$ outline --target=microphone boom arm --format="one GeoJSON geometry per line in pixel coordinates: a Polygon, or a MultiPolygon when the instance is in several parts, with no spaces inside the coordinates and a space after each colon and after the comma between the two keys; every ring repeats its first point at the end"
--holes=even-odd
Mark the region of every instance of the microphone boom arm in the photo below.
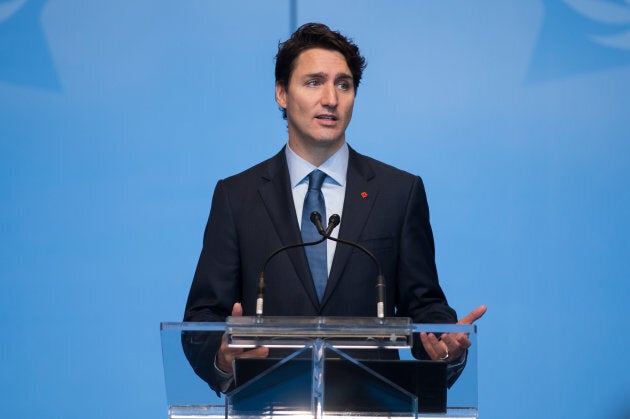
{"type": "Polygon", "coordinates": [[[336,242],[352,246],[360,250],[371,258],[377,270],[376,284],[377,296],[377,317],[381,319],[385,317],[385,292],[386,286],[384,277],[379,263],[373,253],[363,246],[357,243],[329,236],[325,236],[325,238],[332,240],[336,242]]]}
{"type": "Polygon", "coordinates": [[[305,243],[297,243],[281,247],[275,251],[269,256],[265,262],[261,271],[258,278],[257,296],[256,305],[256,316],[261,317],[263,313],[264,290],[265,286],[264,273],[268,265],[273,258],[278,254],[293,248],[310,246],[319,244],[325,241],[328,237],[324,236],[322,238],[316,241],[305,243]]]}

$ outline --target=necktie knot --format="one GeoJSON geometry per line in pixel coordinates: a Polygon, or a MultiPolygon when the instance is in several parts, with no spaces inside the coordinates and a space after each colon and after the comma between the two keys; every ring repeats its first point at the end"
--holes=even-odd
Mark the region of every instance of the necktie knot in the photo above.
{"type": "Polygon", "coordinates": [[[310,190],[314,190],[318,191],[320,190],[327,175],[319,169],[315,169],[317,170],[314,170],[308,175],[309,179],[309,184],[308,189],[310,190]]]}

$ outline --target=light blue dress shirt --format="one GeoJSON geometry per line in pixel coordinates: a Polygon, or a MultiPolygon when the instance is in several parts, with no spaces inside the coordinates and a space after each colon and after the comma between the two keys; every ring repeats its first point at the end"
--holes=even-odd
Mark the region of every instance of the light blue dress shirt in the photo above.
{"type": "MultiPolygon", "coordinates": [[[[341,148],[321,165],[316,167],[296,154],[287,143],[285,150],[293,197],[298,223],[301,227],[302,212],[304,201],[308,188],[308,174],[316,169],[323,171],[327,176],[322,187],[326,208],[327,218],[334,214],[338,214],[343,222],[342,212],[346,188],[346,178],[348,166],[349,152],[348,146],[345,142],[341,148]]],[[[327,266],[329,275],[336,247],[336,241],[327,240],[327,266]]],[[[337,238],[340,227],[338,225],[330,236],[337,238]]],[[[321,220],[324,228],[328,225],[328,220],[321,220]]]]}

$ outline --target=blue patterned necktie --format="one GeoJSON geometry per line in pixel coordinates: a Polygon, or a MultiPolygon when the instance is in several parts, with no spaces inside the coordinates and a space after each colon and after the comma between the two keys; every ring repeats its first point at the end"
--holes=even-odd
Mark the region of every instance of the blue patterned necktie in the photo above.
{"type": "MultiPolygon", "coordinates": [[[[304,243],[316,241],[321,238],[321,236],[314,225],[310,220],[310,216],[313,211],[319,212],[322,216],[322,220],[326,220],[325,203],[321,188],[327,174],[317,169],[309,173],[309,184],[303,207],[301,227],[302,238],[304,243]]],[[[326,240],[318,245],[305,247],[306,254],[316,290],[319,300],[321,301],[326,286],[328,273],[327,270],[327,249],[326,240]]]]}

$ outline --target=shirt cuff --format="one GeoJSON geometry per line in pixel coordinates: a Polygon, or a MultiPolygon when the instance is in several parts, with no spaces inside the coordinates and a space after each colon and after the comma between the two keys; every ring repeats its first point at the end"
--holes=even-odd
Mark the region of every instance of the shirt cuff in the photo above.
{"type": "Polygon", "coordinates": [[[221,370],[217,365],[216,360],[216,356],[214,362],[214,367],[216,374],[218,378],[218,383],[220,391],[224,393],[228,391],[234,380],[233,374],[227,373],[221,370]]]}

